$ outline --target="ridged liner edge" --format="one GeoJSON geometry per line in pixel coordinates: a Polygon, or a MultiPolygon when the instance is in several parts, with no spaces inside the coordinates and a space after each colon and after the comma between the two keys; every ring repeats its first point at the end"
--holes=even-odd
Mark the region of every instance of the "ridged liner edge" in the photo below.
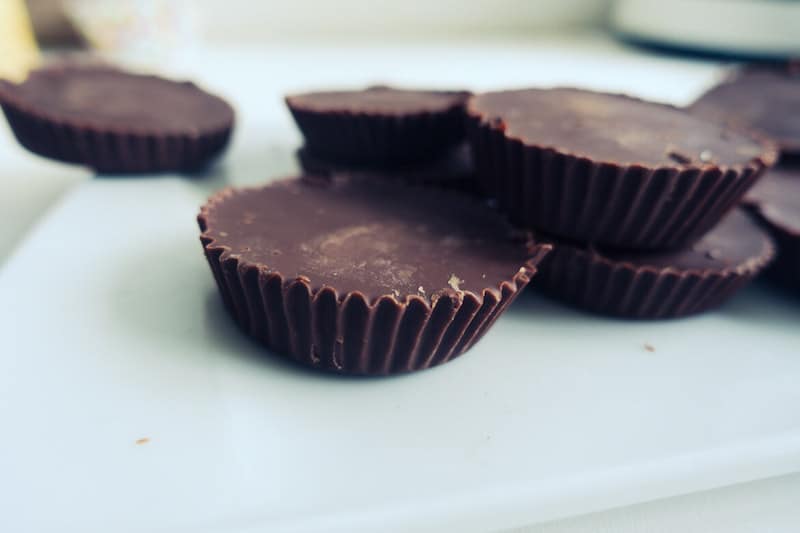
{"type": "Polygon", "coordinates": [[[718,270],[677,269],[670,267],[637,266],[629,262],[612,260],[585,249],[566,244],[555,243],[552,252],[542,261],[534,287],[554,298],[579,308],[601,314],[628,318],[647,319],[675,318],[703,312],[721,305],[768,266],[775,256],[775,245],[770,236],[762,232],[763,246],[759,255],[737,266],[718,270]]]}

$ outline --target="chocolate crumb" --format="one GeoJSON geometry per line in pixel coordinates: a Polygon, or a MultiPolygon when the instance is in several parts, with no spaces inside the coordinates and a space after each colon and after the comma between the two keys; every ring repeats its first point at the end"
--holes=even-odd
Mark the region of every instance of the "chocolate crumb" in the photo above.
{"type": "Polygon", "coordinates": [[[645,343],[644,345],[644,349],[649,352],[655,352],[655,347],[648,343],[645,343]]]}
{"type": "Polygon", "coordinates": [[[150,439],[146,437],[144,437],[136,440],[135,443],[137,445],[142,445],[146,444],[150,442],[150,439]]]}
{"type": "Polygon", "coordinates": [[[666,154],[673,160],[680,164],[688,164],[692,162],[692,158],[675,150],[671,150],[666,154]]]}
{"type": "Polygon", "coordinates": [[[493,127],[501,131],[505,131],[507,127],[506,123],[499,117],[493,117],[490,121],[493,127]]]}

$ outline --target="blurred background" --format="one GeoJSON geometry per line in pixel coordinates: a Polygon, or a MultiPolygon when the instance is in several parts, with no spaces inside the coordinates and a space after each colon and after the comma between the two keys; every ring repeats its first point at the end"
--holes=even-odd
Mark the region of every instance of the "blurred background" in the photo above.
{"type": "MultiPolygon", "coordinates": [[[[548,33],[607,29],[630,40],[697,51],[759,56],[791,56],[800,53],[800,38],[796,30],[800,17],[799,1],[753,0],[561,0],[442,0],[420,1],[394,0],[341,0],[334,2],[319,0],[276,1],[222,0],[3,0],[0,9],[14,10],[26,3],[38,41],[46,47],[71,48],[90,46],[103,52],[136,56],[141,60],[167,52],[177,46],[186,47],[201,43],[258,42],[285,42],[313,44],[323,42],[358,42],[526,39],[548,33]]],[[[7,13],[2,18],[8,21],[19,19],[7,13]]]]}
{"type": "Polygon", "coordinates": [[[470,37],[517,34],[523,37],[531,30],[586,26],[601,23],[610,5],[609,0],[444,0],[411,2],[399,0],[341,0],[334,2],[319,0],[301,0],[292,2],[235,0],[27,0],[37,35],[44,44],[74,47],[84,36],[92,44],[105,47],[133,46],[138,38],[154,36],[181,38],[200,38],[212,41],[265,41],[288,40],[295,41],[395,39],[470,37]]]}
{"type": "MultiPolygon", "coordinates": [[[[291,151],[300,141],[281,101],[284,93],[312,88],[380,83],[480,90],[514,86],[574,85],[627,93],[680,105],[688,103],[721,72],[711,67],[736,59],[782,59],[800,56],[800,2],[769,0],[459,0],[260,0],[0,0],[0,78],[21,81],[32,66],[70,54],[76,60],[108,60],[137,70],[152,71],[174,78],[192,79],[231,100],[240,111],[236,136],[242,141],[269,133],[271,142],[255,146],[235,141],[220,173],[225,179],[258,180],[266,159],[277,174],[295,171],[291,151]]],[[[26,173],[10,172],[3,179],[10,193],[0,200],[0,208],[9,214],[6,231],[0,233],[0,250],[9,250],[49,205],[67,189],[86,178],[85,172],[28,155],[12,142],[0,142],[0,158],[26,169],[26,173]]],[[[10,138],[10,132],[0,125],[0,136],[10,138]]],[[[209,188],[228,183],[208,180],[209,188]]]]}

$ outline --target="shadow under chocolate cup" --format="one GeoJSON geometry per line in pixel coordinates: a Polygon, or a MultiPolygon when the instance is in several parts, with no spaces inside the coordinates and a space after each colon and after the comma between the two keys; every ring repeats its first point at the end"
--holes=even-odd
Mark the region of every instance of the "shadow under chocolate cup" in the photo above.
{"type": "Polygon", "coordinates": [[[337,373],[383,375],[423,369],[449,361],[475,345],[535,274],[537,264],[551,247],[534,242],[530,234],[513,229],[504,218],[471,197],[448,191],[425,189],[379,179],[305,176],[275,182],[260,188],[227,189],[211,197],[198,217],[204,251],[227,309],[243,331],[276,352],[309,366],[337,373]]]}
{"type": "Polygon", "coordinates": [[[651,252],[626,252],[599,248],[540,236],[541,241],[553,244],[553,250],[542,262],[534,287],[548,295],[578,308],[604,315],[638,319],[660,319],[681,317],[713,309],[724,303],[762,271],[774,257],[774,242],[742,210],[736,209],[725,217],[717,226],[692,246],[679,250],[651,252]]]}
{"type": "Polygon", "coordinates": [[[285,101],[305,140],[306,147],[317,156],[333,161],[348,163],[380,163],[434,160],[464,140],[464,106],[470,93],[461,91],[409,90],[378,86],[362,90],[342,91],[324,91],[287,95],[285,101]]]}
{"type": "Polygon", "coordinates": [[[498,205],[516,224],[569,240],[630,249],[661,249],[686,247],[712,228],[778,158],[775,146],[751,135],[728,130],[674,107],[619,95],[564,88],[560,89],[531,89],[480,94],[471,98],[467,106],[469,139],[473,149],[479,180],[486,193],[497,198],[498,205]]]}
{"type": "Polygon", "coordinates": [[[26,80],[18,85],[0,80],[0,103],[15,136],[21,145],[32,152],[47,158],[86,166],[100,173],[125,174],[195,171],[202,168],[221,153],[228,144],[234,123],[234,111],[227,102],[200,89],[190,82],[178,82],[154,76],[126,72],[112,67],[66,63],[32,71],[26,80]]]}

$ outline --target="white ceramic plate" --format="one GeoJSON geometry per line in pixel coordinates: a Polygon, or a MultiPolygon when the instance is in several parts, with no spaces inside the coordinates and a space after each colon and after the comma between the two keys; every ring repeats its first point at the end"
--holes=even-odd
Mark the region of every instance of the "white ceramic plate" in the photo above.
{"type": "MultiPolygon", "coordinates": [[[[0,272],[0,422],[0,522],[4,531],[335,531],[480,530],[515,526],[800,470],[799,305],[763,288],[748,289],[722,311],[670,322],[629,322],[593,317],[525,293],[473,351],[437,369],[389,379],[350,379],[311,372],[285,362],[243,337],[224,313],[202,254],[194,216],[209,192],[227,183],[255,183],[290,171],[297,137],[279,103],[287,73],[299,71],[293,83],[345,83],[352,75],[325,61],[339,56],[337,50],[273,51],[209,54],[187,70],[217,66],[208,82],[224,89],[240,108],[241,126],[227,160],[204,178],[95,179],[78,186],[42,222],[0,272]],[[260,57],[278,66],[268,74],[248,68],[260,57]]],[[[625,55],[612,45],[603,53],[594,41],[585,47],[512,47],[482,52],[473,48],[424,51],[358,52],[350,56],[360,80],[396,79],[445,85],[460,74],[440,69],[441,61],[461,67],[498,57],[483,75],[461,73],[472,86],[562,83],[610,87],[626,84],[634,94],[685,102],[717,73],[714,68],[625,55]],[[531,75],[524,66],[537,65],[545,74],[531,75]]]]}

